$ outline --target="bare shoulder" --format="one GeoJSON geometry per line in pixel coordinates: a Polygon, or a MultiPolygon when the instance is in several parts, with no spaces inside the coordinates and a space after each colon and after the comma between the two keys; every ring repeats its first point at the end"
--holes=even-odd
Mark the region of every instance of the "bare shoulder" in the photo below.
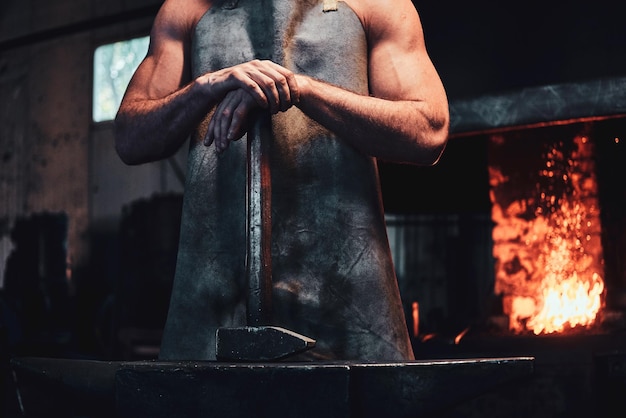
{"type": "Polygon", "coordinates": [[[394,33],[410,32],[404,35],[422,37],[422,28],[420,18],[417,9],[411,0],[343,0],[347,5],[351,7],[360,19],[369,37],[375,39],[387,37],[394,33]]]}
{"type": "Polygon", "coordinates": [[[172,34],[188,34],[192,31],[196,24],[216,0],[165,0],[162,5],[155,19],[155,28],[158,30],[163,30],[167,32],[172,32],[172,34]]]}
{"type": "Polygon", "coordinates": [[[127,90],[126,96],[140,98],[159,98],[164,97],[179,88],[190,80],[189,57],[189,47],[193,30],[197,22],[211,6],[214,0],[164,0],[154,21],[151,29],[149,47],[146,56],[136,71],[127,90]]]}

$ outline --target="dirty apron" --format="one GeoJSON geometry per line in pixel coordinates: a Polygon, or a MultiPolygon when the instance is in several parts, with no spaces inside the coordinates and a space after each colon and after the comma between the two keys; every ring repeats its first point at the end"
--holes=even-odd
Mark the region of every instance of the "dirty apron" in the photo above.
{"type": "MultiPolygon", "coordinates": [[[[293,107],[272,117],[271,165],[273,314],[272,323],[315,339],[317,346],[299,359],[401,361],[414,358],[411,347],[386,233],[376,161],[364,155],[293,107]]],[[[186,360],[215,360],[215,330],[222,326],[246,326],[246,137],[234,143],[221,155],[201,143],[207,126],[205,121],[191,139],[176,273],[160,355],[161,359],[186,360]]],[[[195,76],[257,58],[270,59],[294,71],[367,95],[368,90],[366,38],[359,18],[345,3],[339,2],[336,11],[323,11],[322,1],[290,0],[228,0],[217,2],[197,24],[192,42],[192,69],[195,76]]]]}

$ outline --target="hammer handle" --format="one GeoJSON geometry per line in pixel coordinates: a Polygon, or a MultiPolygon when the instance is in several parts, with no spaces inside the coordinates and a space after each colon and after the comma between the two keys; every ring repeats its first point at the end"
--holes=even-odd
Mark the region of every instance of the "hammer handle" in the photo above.
{"type": "Polygon", "coordinates": [[[247,316],[248,326],[268,325],[271,317],[272,270],[271,264],[271,178],[269,156],[269,151],[271,143],[271,117],[269,113],[263,112],[257,115],[248,132],[247,151],[247,239],[246,270],[248,285],[247,316]]]}

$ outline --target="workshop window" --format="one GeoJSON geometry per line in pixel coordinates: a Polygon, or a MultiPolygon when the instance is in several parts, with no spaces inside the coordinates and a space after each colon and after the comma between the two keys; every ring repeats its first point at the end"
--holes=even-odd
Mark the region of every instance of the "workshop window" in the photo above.
{"type": "Polygon", "coordinates": [[[150,37],[146,36],[100,46],[94,52],[94,73],[92,117],[95,122],[113,120],[118,109],[127,86],[134,72],[141,61],[145,57],[150,37]]]}

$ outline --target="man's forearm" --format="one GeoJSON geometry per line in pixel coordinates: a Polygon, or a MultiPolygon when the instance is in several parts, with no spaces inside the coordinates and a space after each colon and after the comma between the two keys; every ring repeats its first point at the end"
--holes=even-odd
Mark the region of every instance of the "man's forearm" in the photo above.
{"type": "Polygon", "coordinates": [[[162,98],[151,98],[146,87],[149,83],[145,81],[143,87],[132,88],[123,102],[116,118],[116,148],[123,161],[129,164],[138,164],[164,158],[174,153],[210,110],[225,97],[229,91],[241,89],[249,94],[259,107],[268,109],[273,113],[287,109],[298,100],[298,89],[292,72],[270,61],[253,60],[238,65],[202,75],[183,88],[162,98]]]}
{"type": "Polygon", "coordinates": [[[307,77],[298,75],[297,79],[300,87],[300,101],[297,105],[303,112],[365,154],[389,161],[425,165],[435,164],[444,148],[448,132],[447,114],[431,108],[428,103],[416,101],[390,101],[369,96],[365,97],[307,77]]]}
{"type": "Polygon", "coordinates": [[[196,127],[214,104],[210,102],[195,83],[191,83],[180,90],[161,99],[127,98],[122,103],[115,120],[115,127],[116,149],[121,159],[128,164],[139,164],[159,160],[170,156],[175,153],[196,127]]]}

